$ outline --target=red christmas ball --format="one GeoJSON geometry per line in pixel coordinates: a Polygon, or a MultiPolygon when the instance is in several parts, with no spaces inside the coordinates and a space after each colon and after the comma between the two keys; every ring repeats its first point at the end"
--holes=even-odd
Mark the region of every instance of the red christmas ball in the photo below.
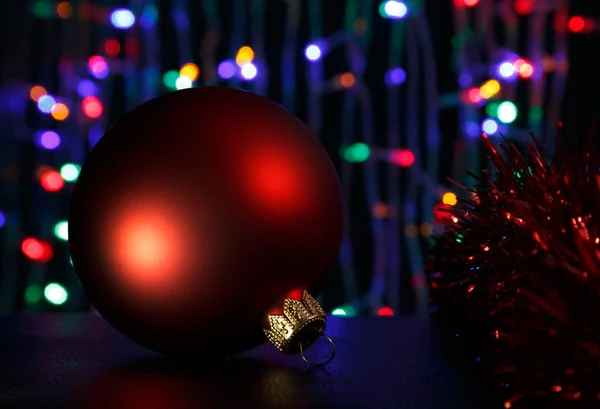
{"type": "Polygon", "coordinates": [[[104,318],[129,338],[146,347],[168,355],[203,356],[231,355],[248,349],[266,341],[262,330],[265,316],[290,290],[303,289],[316,296],[337,259],[342,238],[342,202],[338,177],[327,153],[312,132],[293,115],[278,105],[253,93],[229,88],[199,87],[167,94],[142,104],[113,125],[88,155],[72,194],[69,218],[69,244],[74,267],[89,300],[104,318]]]}

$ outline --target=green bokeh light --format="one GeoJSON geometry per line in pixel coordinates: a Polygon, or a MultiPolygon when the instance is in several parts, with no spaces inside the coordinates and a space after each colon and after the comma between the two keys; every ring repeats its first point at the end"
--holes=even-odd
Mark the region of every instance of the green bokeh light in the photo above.
{"type": "Polygon", "coordinates": [[[358,142],[360,143],[355,143],[343,149],[342,155],[346,161],[358,163],[366,161],[369,157],[371,153],[370,148],[366,144],[358,142]]]}
{"type": "Polygon", "coordinates": [[[68,222],[66,221],[60,221],[55,225],[54,230],[54,235],[59,239],[63,241],[67,241],[68,239],[68,222]]]}
{"type": "Polygon", "coordinates": [[[56,305],[61,305],[65,303],[68,299],[68,294],[66,290],[62,285],[55,283],[50,283],[45,287],[44,292],[44,296],[49,303],[56,305]]]}
{"type": "Polygon", "coordinates": [[[163,83],[168,89],[175,90],[177,81],[180,76],[178,71],[172,70],[166,72],[163,76],[163,83]]]}
{"type": "Polygon", "coordinates": [[[60,173],[63,179],[68,182],[72,182],[76,181],[79,176],[81,168],[77,164],[68,163],[64,165],[60,168],[60,173]]]}

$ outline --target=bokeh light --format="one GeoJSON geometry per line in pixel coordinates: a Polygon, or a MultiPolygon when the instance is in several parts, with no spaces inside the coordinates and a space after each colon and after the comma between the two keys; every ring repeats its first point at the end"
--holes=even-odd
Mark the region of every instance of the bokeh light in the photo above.
{"type": "Polygon", "coordinates": [[[35,141],[36,145],[44,149],[49,150],[53,150],[57,148],[61,143],[61,138],[55,131],[47,130],[45,131],[40,131],[35,134],[35,141]]]}
{"type": "Polygon", "coordinates": [[[444,194],[442,198],[442,202],[446,205],[450,206],[454,206],[457,204],[458,200],[458,199],[455,193],[451,192],[448,192],[444,194]]]}
{"type": "Polygon", "coordinates": [[[235,60],[236,64],[240,67],[242,67],[252,62],[254,58],[254,52],[252,48],[248,46],[244,46],[239,49],[236,56],[235,60]]]}
{"type": "Polygon", "coordinates": [[[242,66],[241,70],[241,74],[243,78],[247,80],[251,80],[255,78],[257,75],[257,69],[255,65],[251,63],[249,63],[242,66]]]}
{"type": "Polygon", "coordinates": [[[44,95],[40,97],[39,98],[37,102],[38,109],[43,113],[50,114],[54,108],[56,104],[56,101],[52,96],[48,95],[44,95]]]}
{"type": "Polygon", "coordinates": [[[93,55],[95,56],[90,57],[88,61],[88,68],[90,72],[95,78],[99,79],[103,79],[107,77],[109,73],[108,63],[104,57],[97,55],[93,55]]]}
{"type": "Polygon", "coordinates": [[[481,86],[480,90],[480,94],[483,99],[489,99],[491,98],[500,92],[501,88],[500,83],[496,80],[489,80],[481,86]]]}
{"type": "Polygon", "coordinates": [[[339,79],[339,83],[342,87],[346,88],[350,88],[354,86],[355,84],[355,78],[353,74],[348,72],[340,75],[339,79]]]}
{"type": "Polygon", "coordinates": [[[193,63],[188,63],[184,65],[183,65],[179,73],[181,77],[187,77],[192,82],[196,81],[199,77],[200,71],[197,65],[193,63]]]}
{"type": "Polygon", "coordinates": [[[415,156],[413,152],[407,149],[395,149],[390,152],[390,162],[394,165],[405,168],[407,168],[413,165],[415,161],[415,156]]]}
{"type": "Polygon", "coordinates": [[[180,77],[179,72],[175,70],[169,70],[163,74],[162,80],[166,88],[174,90],[176,87],[177,81],[180,77]]]}
{"type": "Polygon", "coordinates": [[[516,70],[513,62],[507,61],[503,61],[498,67],[498,74],[502,77],[506,79],[514,77],[516,70]]]}
{"type": "Polygon", "coordinates": [[[21,250],[24,255],[31,260],[42,262],[47,262],[52,259],[54,253],[52,247],[48,243],[32,238],[27,238],[21,242],[21,250]]]}
{"type": "Polygon", "coordinates": [[[306,47],[305,52],[305,56],[308,60],[313,61],[317,61],[321,58],[322,54],[322,50],[315,44],[311,44],[306,47]]]}
{"type": "Polygon", "coordinates": [[[5,216],[4,212],[0,211],[0,228],[2,228],[5,224],[6,220],[6,216],[5,216]]]}
{"type": "Polygon", "coordinates": [[[217,71],[219,76],[223,79],[228,79],[232,78],[235,74],[235,67],[234,63],[228,60],[224,61],[222,61],[218,66],[217,71]]]}
{"type": "Polygon", "coordinates": [[[110,19],[111,22],[114,27],[120,29],[129,29],[134,25],[135,21],[135,17],[131,10],[123,8],[119,8],[114,10],[111,14],[110,19]]]}
{"type": "Polygon", "coordinates": [[[494,119],[488,118],[482,122],[481,130],[485,133],[489,135],[494,135],[498,130],[499,129],[498,124],[494,119]]]}
{"type": "Polygon", "coordinates": [[[175,88],[178,90],[190,88],[192,87],[192,80],[189,78],[185,76],[182,76],[178,77],[175,83],[175,88]]]}
{"type": "Polygon", "coordinates": [[[103,112],[103,107],[101,101],[97,97],[93,96],[89,96],[84,98],[82,102],[82,109],[85,115],[90,118],[93,119],[99,118],[103,112]]]}
{"type": "Polygon", "coordinates": [[[54,235],[60,240],[64,241],[68,241],[68,221],[63,220],[57,223],[54,228],[54,235]]]}
{"type": "Polygon", "coordinates": [[[69,110],[67,106],[63,103],[59,103],[55,104],[51,112],[51,116],[56,120],[61,121],[65,120],[67,118],[69,114],[69,110]]]}
{"type": "Polygon", "coordinates": [[[57,8],[57,15],[61,18],[65,19],[70,18],[73,14],[73,9],[72,5],[68,2],[67,1],[63,1],[58,3],[57,8]]]}
{"type": "Polygon", "coordinates": [[[573,16],[569,19],[568,24],[568,28],[571,32],[575,33],[579,33],[583,31],[585,27],[585,20],[580,16],[573,16]]]}
{"type": "Polygon", "coordinates": [[[342,148],[342,157],[349,162],[359,163],[366,161],[369,157],[371,153],[369,146],[361,142],[357,142],[345,148],[342,148]]]}
{"type": "Polygon", "coordinates": [[[114,39],[107,39],[104,45],[104,49],[106,54],[111,57],[117,57],[121,51],[121,46],[118,40],[114,39]]]}
{"type": "Polygon", "coordinates": [[[61,305],[65,303],[68,299],[68,293],[65,288],[61,285],[56,283],[49,283],[44,289],[44,296],[47,301],[52,304],[57,305],[61,305]]]}
{"type": "Polygon", "coordinates": [[[54,192],[58,191],[63,188],[64,184],[64,180],[59,172],[55,170],[49,170],[42,174],[41,180],[41,184],[43,189],[49,192],[54,192]]]}
{"type": "Polygon", "coordinates": [[[386,85],[390,86],[399,85],[405,82],[407,77],[404,69],[398,67],[390,70],[385,74],[384,79],[386,85]]]}
{"type": "Polygon", "coordinates": [[[527,61],[523,59],[519,59],[515,61],[515,69],[519,76],[520,77],[524,79],[528,79],[532,77],[534,72],[534,68],[532,64],[527,61]]]}
{"type": "Polygon", "coordinates": [[[383,306],[379,308],[377,312],[377,316],[383,317],[387,317],[394,316],[394,312],[393,309],[388,306],[383,306]]]}
{"type": "Polygon", "coordinates": [[[34,102],[38,102],[41,97],[47,95],[47,92],[45,88],[41,86],[38,85],[34,86],[30,89],[30,97],[34,102]]]}
{"type": "Polygon", "coordinates": [[[502,122],[508,124],[513,122],[517,119],[518,112],[517,108],[513,102],[509,101],[506,101],[499,104],[497,110],[497,118],[502,122]]]}
{"type": "Polygon", "coordinates": [[[36,304],[41,300],[43,296],[43,292],[41,288],[37,285],[33,285],[28,287],[27,288],[24,295],[25,302],[28,304],[36,304]]]}
{"type": "Polygon", "coordinates": [[[389,0],[382,2],[379,8],[380,15],[385,18],[394,19],[401,19],[407,16],[408,10],[407,6],[403,2],[394,0],[389,0]]]}
{"type": "Polygon", "coordinates": [[[63,179],[68,182],[75,182],[79,176],[81,170],[80,166],[72,163],[67,163],[62,166],[60,170],[60,174],[63,179]]]}
{"type": "Polygon", "coordinates": [[[84,79],[78,82],[77,91],[81,97],[85,97],[95,95],[99,94],[98,93],[98,87],[96,83],[88,79],[84,79]]]}

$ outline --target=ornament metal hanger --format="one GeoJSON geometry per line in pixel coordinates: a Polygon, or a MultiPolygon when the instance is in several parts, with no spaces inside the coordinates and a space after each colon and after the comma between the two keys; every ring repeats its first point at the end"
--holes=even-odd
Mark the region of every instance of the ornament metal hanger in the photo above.
{"type": "Polygon", "coordinates": [[[334,358],[336,354],[336,348],[332,339],[324,333],[327,322],[327,318],[323,309],[317,301],[305,289],[301,300],[296,300],[289,298],[284,299],[283,306],[283,314],[268,314],[268,320],[270,329],[265,329],[264,331],[268,339],[279,351],[289,355],[295,355],[300,354],[302,358],[307,364],[318,367],[324,366],[330,363],[334,358]],[[331,346],[331,352],[329,357],[324,361],[317,363],[310,361],[305,355],[305,350],[315,343],[321,336],[328,340],[331,346]]]}

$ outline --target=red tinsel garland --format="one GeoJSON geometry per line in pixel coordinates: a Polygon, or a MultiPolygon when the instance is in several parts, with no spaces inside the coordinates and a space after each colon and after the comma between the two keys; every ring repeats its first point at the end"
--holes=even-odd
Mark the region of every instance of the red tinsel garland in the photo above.
{"type": "Polygon", "coordinates": [[[591,145],[572,154],[560,153],[550,157],[533,136],[524,154],[511,144],[495,146],[483,135],[482,140],[489,152],[492,169],[473,176],[477,181],[476,187],[469,190],[470,198],[459,202],[450,212],[450,218],[444,232],[435,238],[430,267],[430,301],[437,311],[434,316],[439,324],[462,340],[494,383],[502,386],[506,408],[529,408],[566,409],[600,408],[600,153],[591,145]]]}

